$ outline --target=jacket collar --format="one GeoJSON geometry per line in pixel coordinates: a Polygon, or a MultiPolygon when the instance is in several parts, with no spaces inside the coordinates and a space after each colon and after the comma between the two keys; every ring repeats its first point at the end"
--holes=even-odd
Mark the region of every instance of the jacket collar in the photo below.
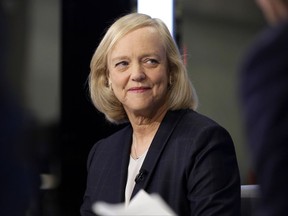
{"type": "Polygon", "coordinates": [[[187,111],[188,110],[180,110],[176,111],[168,111],[160,125],[160,126],[154,138],[148,151],[142,166],[137,177],[136,178],[136,182],[131,198],[133,198],[137,193],[140,189],[145,189],[147,186],[151,178],[153,172],[156,166],[156,165],[160,159],[162,153],[172,133],[180,120],[187,111]]]}

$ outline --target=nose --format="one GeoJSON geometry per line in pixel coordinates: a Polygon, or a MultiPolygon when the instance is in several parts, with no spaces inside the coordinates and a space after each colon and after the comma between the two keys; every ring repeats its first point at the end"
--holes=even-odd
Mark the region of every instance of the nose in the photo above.
{"type": "Polygon", "coordinates": [[[146,76],[145,72],[143,68],[140,64],[136,64],[132,67],[131,78],[132,80],[138,82],[139,82],[143,81],[146,77],[146,76]]]}

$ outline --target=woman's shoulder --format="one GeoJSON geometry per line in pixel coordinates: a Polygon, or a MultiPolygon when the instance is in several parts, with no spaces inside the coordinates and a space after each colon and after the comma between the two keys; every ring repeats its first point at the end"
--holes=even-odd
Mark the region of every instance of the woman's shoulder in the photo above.
{"type": "Polygon", "coordinates": [[[132,129],[130,124],[125,124],[125,125],[115,132],[106,137],[104,137],[98,141],[97,141],[95,145],[100,145],[105,144],[106,146],[109,145],[117,144],[117,142],[123,141],[124,137],[127,137],[127,135],[132,134],[132,129]]]}
{"type": "Polygon", "coordinates": [[[221,125],[217,122],[211,118],[198,112],[194,111],[190,109],[186,109],[188,110],[184,110],[172,111],[177,115],[181,116],[176,126],[178,132],[179,131],[185,134],[196,134],[207,133],[208,131],[213,132],[217,131],[227,135],[229,132],[221,125]]]}
{"type": "Polygon", "coordinates": [[[118,152],[117,154],[122,151],[124,147],[122,146],[126,146],[129,141],[130,137],[132,136],[128,134],[132,134],[132,130],[130,125],[127,125],[107,137],[103,138],[99,140],[95,143],[94,144],[90,150],[88,157],[88,165],[92,160],[92,158],[95,158],[95,154],[96,154],[98,158],[102,158],[103,156],[108,157],[108,155],[112,154],[113,156],[114,152],[118,152]]]}
{"type": "Polygon", "coordinates": [[[126,135],[132,133],[132,128],[130,124],[128,123],[126,123],[122,125],[121,126],[118,130],[107,137],[103,139],[108,141],[113,140],[113,141],[116,140],[120,139],[124,136],[128,136],[126,135]]]}
{"type": "Polygon", "coordinates": [[[175,112],[176,115],[181,115],[181,121],[178,123],[196,125],[199,127],[216,126],[220,126],[220,124],[216,122],[216,121],[209,117],[196,111],[189,109],[186,109],[182,110],[173,111],[171,112],[175,112]]]}

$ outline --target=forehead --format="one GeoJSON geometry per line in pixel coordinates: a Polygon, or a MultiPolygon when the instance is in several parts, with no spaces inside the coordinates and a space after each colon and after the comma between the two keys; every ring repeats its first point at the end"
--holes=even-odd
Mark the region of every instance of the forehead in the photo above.
{"type": "Polygon", "coordinates": [[[124,36],[123,36],[119,39],[117,43],[122,40],[124,40],[128,38],[135,38],[135,39],[140,37],[141,39],[145,38],[150,39],[148,38],[156,37],[160,39],[160,35],[159,30],[152,26],[144,26],[146,27],[141,27],[128,32],[129,33],[124,34],[124,36]]]}
{"type": "Polygon", "coordinates": [[[139,52],[164,52],[164,44],[161,36],[159,32],[155,27],[149,27],[151,26],[147,27],[142,27],[127,33],[116,42],[110,51],[108,55],[109,56],[119,55],[119,54],[136,51],[139,52]]]}

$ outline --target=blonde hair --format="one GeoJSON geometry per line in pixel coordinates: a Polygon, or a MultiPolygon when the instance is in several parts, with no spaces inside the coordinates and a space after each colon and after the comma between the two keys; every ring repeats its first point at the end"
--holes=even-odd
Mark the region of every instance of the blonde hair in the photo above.
{"type": "Polygon", "coordinates": [[[128,33],[140,28],[147,27],[152,27],[157,29],[165,47],[170,78],[170,83],[167,100],[168,108],[170,110],[185,109],[196,109],[198,104],[198,99],[194,88],[190,80],[178,48],[169,31],[165,24],[160,19],[154,18],[144,14],[136,13],[131,13],[120,18],[113,23],[104,36],[96,50],[92,58],[90,66],[89,87],[92,101],[94,105],[100,112],[104,113],[107,120],[113,123],[120,123],[128,121],[128,118],[122,105],[113,92],[108,83],[108,77],[109,73],[107,65],[107,58],[108,54],[117,42],[128,33]]]}

